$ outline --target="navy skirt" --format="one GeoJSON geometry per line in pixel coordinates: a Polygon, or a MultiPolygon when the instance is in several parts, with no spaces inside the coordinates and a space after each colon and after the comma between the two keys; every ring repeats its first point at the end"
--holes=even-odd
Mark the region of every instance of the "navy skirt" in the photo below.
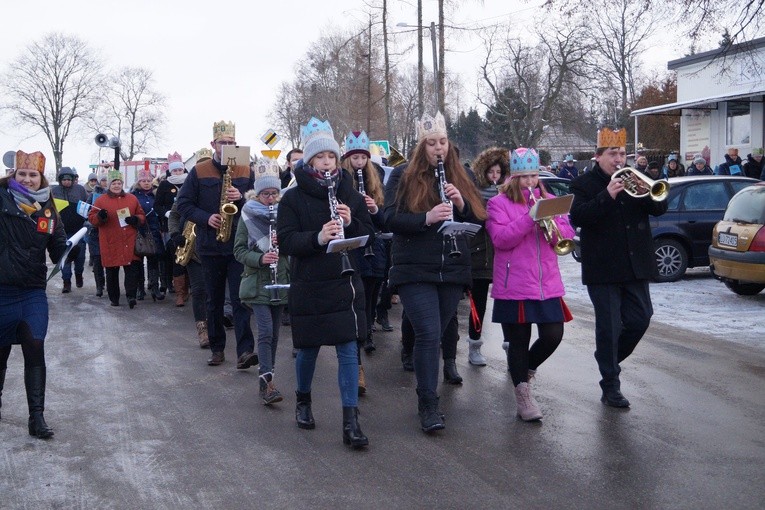
{"type": "Polygon", "coordinates": [[[570,322],[573,318],[562,297],[558,297],[545,300],[495,300],[492,315],[492,321],[496,323],[517,324],[533,323],[536,324],[570,322]]]}
{"type": "Polygon", "coordinates": [[[45,289],[37,288],[32,289],[7,286],[0,286],[0,348],[20,343],[17,339],[17,329],[20,323],[26,322],[30,329],[35,340],[44,340],[47,334],[48,320],[48,303],[45,289]]]}

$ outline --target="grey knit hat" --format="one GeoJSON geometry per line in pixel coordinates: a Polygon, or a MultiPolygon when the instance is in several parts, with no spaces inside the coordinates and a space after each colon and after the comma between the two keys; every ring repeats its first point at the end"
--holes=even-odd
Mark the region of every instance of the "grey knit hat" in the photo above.
{"type": "Polygon", "coordinates": [[[254,186],[254,190],[256,194],[260,194],[265,189],[273,188],[277,190],[281,190],[281,182],[278,177],[269,175],[260,178],[256,180],[254,186]]]}
{"type": "Polygon", "coordinates": [[[694,157],[693,163],[696,164],[706,164],[706,161],[701,154],[696,154],[694,157]]]}
{"type": "Polygon", "coordinates": [[[254,191],[256,195],[261,193],[265,189],[273,188],[277,190],[281,190],[281,181],[279,178],[279,168],[278,163],[273,159],[264,157],[258,159],[254,166],[253,171],[255,180],[254,185],[254,191]]]}
{"type": "Polygon", "coordinates": [[[315,155],[325,151],[330,151],[334,153],[339,165],[340,157],[340,150],[339,145],[334,138],[333,131],[328,121],[321,121],[313,116],[306,125],[301,127],[301,137],[304,141],[304,146],[303,161],[307,165],[315,155]]]}

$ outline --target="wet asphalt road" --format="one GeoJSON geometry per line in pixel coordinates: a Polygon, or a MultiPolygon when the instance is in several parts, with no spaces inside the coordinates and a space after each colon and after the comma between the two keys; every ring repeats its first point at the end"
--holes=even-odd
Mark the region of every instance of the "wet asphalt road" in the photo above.
{"type": "MultiPolygon", "coordinates": [[[[623,364],[622,389],[633,405],[629,411],[607,408],[599,402],[598,374],[593,356],[592,316],[588,302],[568,301],[576,320],[567,325],[563,345],[540,370],[533,389],[545,415],[541,423],[524,423],[515,418],[515,403],[497,325],[486,324],[484,350],[490,366],[479,368],[467,364],[467,342],[459,342],[458,366],[465,384],[441,387],[441,409],[446,413],[447,429],[429,437],[419,430],[413,374],[401,371],[398,333],[376,333],[377,351],[364,359],[369,391],[361,400],[361,424],[371,443],[366,451],[351,451],[341,442],[341,414],[333,349],[322,349],[313,390],[316,430],[298,430],[294,422],[294,377],[288,328],[284,328],[275,381],[287,399],[269,409],[257,399],[257,370],[236,371],[233,332],[229,332],[226,363],[219,367],[206,366],[207,351],[198,349],[190,306],[179,309],[169,302],[142,301],[136,309],[110,307],[106,298],[96,299],[90,279],[84,288],[61,296],[59,279],[49,289],[52,318],[45,350],[49,369],[46,418],[57,434],[50,442],[27,436],[21,353],[16,347],[9,361],[0,425],[0,508],[440,508],[761,508],[765,507],[765,350],[730,343],[714,336],[687,332],[668,324],[654,323],[633,356],[623,364]]],[[[753,317],[749,335],[762,330],[762,319],[753,317]]],[[[399,304],[393,308],[392,322],[398,327],[399,304]]]]}

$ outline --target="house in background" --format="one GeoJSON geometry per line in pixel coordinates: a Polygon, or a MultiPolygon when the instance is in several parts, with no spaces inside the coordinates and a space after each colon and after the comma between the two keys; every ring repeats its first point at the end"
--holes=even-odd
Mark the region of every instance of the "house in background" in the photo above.
{"type": "Polygon", "coordinates": [[[668,62],[668,69],[677,72],[677,102],[632,111],[631,115],[635,117],[635,146],[639,143],[639,118],[646,115],[673,115],[680,118],[680,159],[688,168],[695,154],[702,154],[712,168],[721,163],[728,148],[738,148],[741,158],[745,159],[752,149],[765,146],[765,112],[763,108],[763,97],[765,93],[765,37],[732,46],[725,52],[720,49],[697,54],[668,62]]]}
{"type": "Polygon", "coordinates": [[[562,161],[566,155],[581,152],[593,152],[596,145],[596,139],[586,139],[575,132],[564,129],[560,123],[545,126],[544,131],[540,138],[536,148],[539,150],[545,150],[549,152],[552,161],[562,161]]]}

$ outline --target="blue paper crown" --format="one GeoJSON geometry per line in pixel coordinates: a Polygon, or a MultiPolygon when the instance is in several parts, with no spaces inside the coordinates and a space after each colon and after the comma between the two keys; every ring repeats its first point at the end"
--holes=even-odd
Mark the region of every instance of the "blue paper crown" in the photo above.
{"type": "Polygon", "coordinates": [[[349,132],[345,139],[345,152],[358,151],[364,151],[369,152],[369,140],[367,135],[365,131],[357,132],[349,132]]]}
{"type": "Polygon", "coordinates": [[[510,170],[511,174],[517,174],[533,172],[538,172],[540,164],[539,161],[539,157],[535,149],[519,147],[515,150],[513,150],[510,156],[510,170]]]}
{"type": "Polygon", "coordinates": [[[313,137],[319,135],[328,136],[334,140],[334,133],[328,121],[322,121],[315,117],[312,117],[305,126],[301,126],[301,137],[304,144],[313,137]]]}

